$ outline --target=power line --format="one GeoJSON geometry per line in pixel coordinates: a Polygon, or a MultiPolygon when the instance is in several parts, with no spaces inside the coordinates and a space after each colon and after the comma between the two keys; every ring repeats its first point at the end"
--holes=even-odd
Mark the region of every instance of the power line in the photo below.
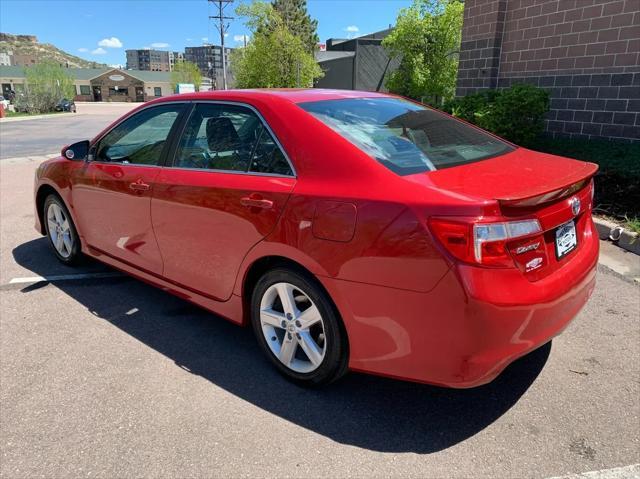
{"type": "Polygon", "coordinates": [[[229,4],[233,3],[233,0],[206,0],[218,8],[218,15],[209,15],[209,19],[213,19],[218,21],[216,28],[219,30],[220,36],[223,77],[222,81],[224,90],[227,90],[227,76],[226,69],[227,71],[225,44],[225,35],[229,27],[229,23],[224,24],[226,20],[233,20],[233,17],[225,16],[224,10],[229,4]]]}

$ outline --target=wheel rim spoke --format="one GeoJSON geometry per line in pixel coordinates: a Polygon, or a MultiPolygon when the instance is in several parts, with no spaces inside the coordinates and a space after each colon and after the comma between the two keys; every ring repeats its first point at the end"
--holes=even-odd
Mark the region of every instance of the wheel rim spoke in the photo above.
{"type": "Polygon", "coordinates": [[[311,306],[301,313],[299,317],[297,318],[301,325],[300,326],[301,329],[307,329],[322,320],[320,313],[318,309],[315,305],[311,305],[311,306]]]}
{"type": "Polygon", "coordinates": [[[52,207],[55,218],[58,225],[62,225],[64,221],[63,215],[61,210],[59,206],[55,205],[52,206],[52,207]]]}
{"type": "Polygon", "coordinates": [[[56,238],[55,245],[57,250],[62,254],[64,254],[64,245],[63,236],[62,234],[58,234],[56,238]]]}
{"type": "Polygon", "coordinates": [[[317,344],[313,339],[309,333],[309,332],[304,331],[300,333],[300,337],[298,341],[299,344],[313,365],[316,366],[320,364],[323,358],[323,354],[321,350],[317,344]]]}
{"type": "Polygon", "coordinates": [[[48,221],[49,232],[55,233],[56,231],[57,224],[53,219],[49,218],[48,221]]]}
{"type": "Polygon", "coordinates": [[[52,230],[50,230],[50,234],[51,240],[53,244],[57,248],[58,235],[56,230],[54,229],[52,230]]]}
{"type": "Polygon", "coordinates": [[[282,304],[285,314],[291,315],[291,317],[295,317],[299,314],[295,301],[293,294],[293,289],[292,285],[285,283],[279,283],[277,286],[278,295],[282,304]]]}
{"type": "Polygon", "coordinates": [[[294,339],[289,339],[288,335],[285,335],[281,346],[279,358],[285,365],[289,366],[294,357],[297,346],[297,341],[294,339]]]}
{"type": "Polygon", "coordinates": [[[270,308],[261,310],[260,315],[261,320],[263,324],[268,325],[279,328],[282,328],[282,322],[286,320],[286,318],[283,314],[276,311],[270,308]]]}
{"type": "Polygon", "coordinates": [[[71,253],[72,249],[72,242],[70,236],[67,234],[62,234],[63,243],[65,248],[68,253],[71,253]]]}

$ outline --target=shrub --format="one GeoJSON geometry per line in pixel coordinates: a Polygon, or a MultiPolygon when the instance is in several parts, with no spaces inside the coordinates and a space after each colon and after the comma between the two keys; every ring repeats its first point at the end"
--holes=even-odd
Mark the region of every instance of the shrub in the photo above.
{"type": "Polygon", "coordinates": [[[529,85],[516,85],[508,89],[501,90],[489,108],[488,112],[481,117],[479,125],[500,136],[504,137],[517,144],[524,145],[530,145],[544,131],[544,115],[549,111],[549,95],[545,90],[529,85]]]}
{"type": "Polygon", "coordinates": [[[530,146],[533,142],[542,132],[544,128],[544,117],[549,109],[549,95],[545,90],[531,85],[523,84],[500,90],[488,90],[456,99],[445,105],[445,110],[457,117],[473,123],[483,128],[520,145],[530,146]]]}

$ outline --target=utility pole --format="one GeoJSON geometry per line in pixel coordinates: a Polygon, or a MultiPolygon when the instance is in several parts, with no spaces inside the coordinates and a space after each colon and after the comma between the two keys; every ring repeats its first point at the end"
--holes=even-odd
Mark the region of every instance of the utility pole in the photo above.
{"type": "Polygon", "coordinates": [[[223,76],[222,83],[223,81],[223,89],[227,90],[227,76],[226,69],[227,71],[225,45],[225,34],[229,28],[229,23],[224,24],[226,20],[233,20],[233,17],[224,16],[224,10],[229,4],[233,3],[233,0],[206,0],[212,3],[218,10],[218,14],[216,15],[209,16],[209,19],[213,19],[218,21],[215,27],[219,30],[221,41],[221,53],[223,76]]]}

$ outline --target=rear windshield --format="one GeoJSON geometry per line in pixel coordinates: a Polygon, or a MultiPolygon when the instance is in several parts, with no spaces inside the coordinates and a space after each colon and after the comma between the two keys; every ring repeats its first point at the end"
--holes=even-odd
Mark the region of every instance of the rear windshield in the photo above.
{"type": "Polygon", "coordinates": [[[393,98],[360,98],[356,99],[325,100],[314,102],[300,103],[299,106],[314,116],[398,175],[407,175],[460,165],[498,156],[513,150],[512,146],[480,130],[465,124],[437,111],[405,100],[393,98]]]}

